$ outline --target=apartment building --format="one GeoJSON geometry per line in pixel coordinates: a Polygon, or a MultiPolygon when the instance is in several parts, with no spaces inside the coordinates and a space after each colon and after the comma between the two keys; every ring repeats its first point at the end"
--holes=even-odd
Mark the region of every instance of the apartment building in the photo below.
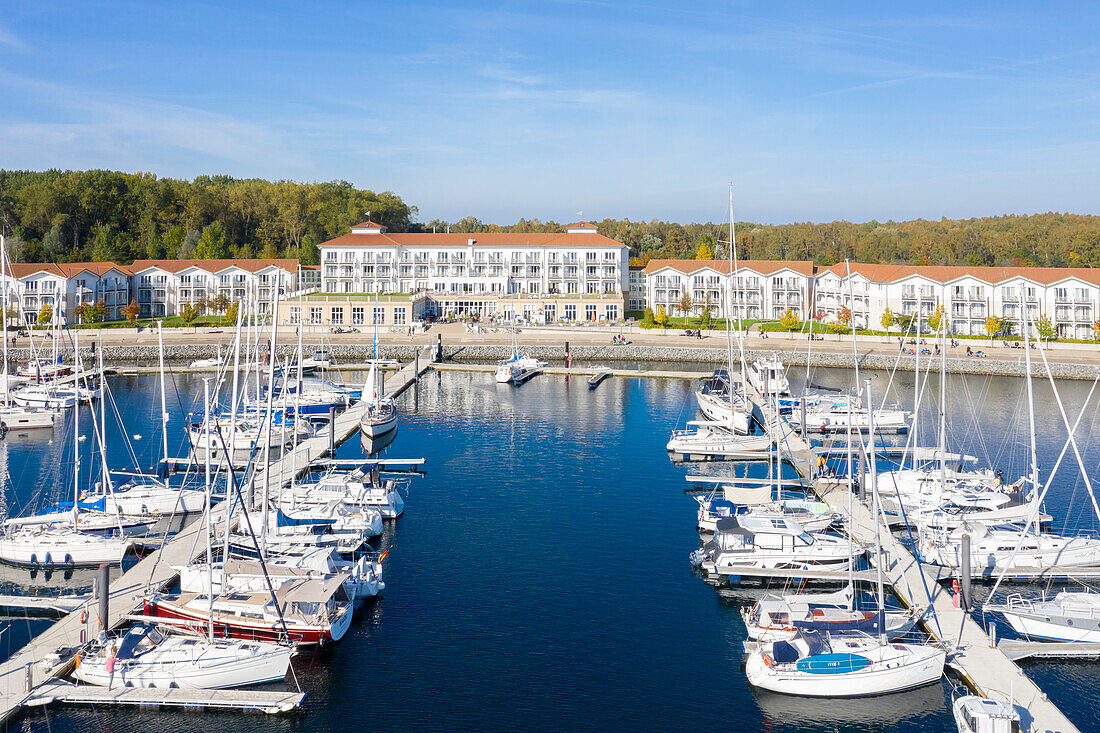
{"type": "Polygon", "coordinates": [[[752,260],[740,261],[732,279],[730,263],[725,260],[662,260],[651,260],[645,268],[647,304],[656,312],[662,307],[671,315],[682,315],[680,307],[685,295],[690,297],[693,316],[708,307],[712,316],[760,320],[781,318],[788,308],[799,318],[804,318],[812,302],[814,267],[812,261],[774,261],[752,260]]]}
{"type": "Polygon", "coordinates": [[[294,259],[262,259],[246,260],[216,259],[212,260],[137,260],[130,267],[134,298],[140,309],[140,318],[155,318],[178,315],[186,303],[196,304],[204,300],[208,302],[223,295],[231,302],[251,301],[258,298],[260,313],[269,313],[274,290],[278,286],[280,298],[288,297],[299,289],[298,261],[294,259]]]}
{"type": "Polygon", "coordinates": [[[106,262],[82,263],[10,263],[2,279],[2,285],[8,293],[10,320],[31,323],[36,322],[43,308],[49,307],[56,322],[63,318],[76,323],[75,308],[80,304],[101,302],[105,305],[107,318],[114,319],[122,318],[121,309],[130,302],[130,273],[127,267],[106,262]]]}
{"type": "Polygon", "coordinates": [[[629,288],[628,247],[599,234],[596,225],[580,221],[557,233],[391,233],[379,223],[367,221],[352,227],[349,234],[321,243],[321,289],[325,294],[356,295],[367,305],[373,293],[426,295],[425,310],[438,316],[463,315],[513,317],[535,322],[577,321],[617,321],[624,316],[629,288]]]}
{"type": "Polygon", "coordinates": [[[731,286],[728,261],[654,260],[645,268],[647,304],[656,309],[663,305],[669,313],[678,313],[683,294],[690,294],[696,315],[709,298],[713,315],[724,315],[726,298],[731,287],[736,313],[747,319],[778,319],[788,306],[801,318],[808,316],[822,322],[835,322],[844,308],[857,328],[880,329],[886,309],[901,316],[919,315],[922,323],[942,306],[952,335],[986,335],[986,321],[991,315],[1019,325],[1025,306],[1030,321],[1048,317],[1060,338],[1094,339],[1092,325],[1100,316],[1100,270],[1085,268],[964,267],[845,263],[818,267],[807,261],[777,262],[741,261],[731,286]]]}

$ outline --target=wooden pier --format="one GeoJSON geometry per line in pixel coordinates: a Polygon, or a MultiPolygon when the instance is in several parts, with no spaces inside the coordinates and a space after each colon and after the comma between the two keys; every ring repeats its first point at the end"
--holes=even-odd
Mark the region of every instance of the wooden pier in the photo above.
{"type": "MultiPolygon", "coordinates": [[[[34,638],[0,665],[0,724],[5,723],[34,699],[38,705],[63,698],[50,692],[63,689],[57,678],[67,673],[72,664],[72,652],[99,629],[98,608],[87,601],[34,638]]],[[[205,554],[205,520],[193,522],[112,582],[109,588],[109,616],[102,625],[110,629],[117,628],[131,615],[139,611],[145,594],[162,589],[177,579],[177,573],[172,567],[189,564],[205,554]]],[[[330,450],[357,434],[364,407],[360,402],[337,415],[334,423],[317,435],[300,443],[296,450],[288,451],[265,469],[288,483],[292,475],[306,473],[310,460],[326,456],[330,450]]],[[[116,702],[146,705],[175,704],[166,700],[194,700],[187,707],[235,707],[239,709],[262,709],[262,704],[254,706],[219,704],[228,700],[229,691],[213,693],[147,689],[124,694],[116,702]]],[[[388,396],[396,396],[413,384],[432,364],[431,347],[425,347],[415,360],[389,377],[383,386],[388,396]]],[[[80,699],[70,696],[68,702],[112,702],[111,692],[92,701],[86,697],[101,695],[92,687],[68,685],[80,691],[80,699]]],[[[289,701],[300,693],[276,693],[289,701]]],[[[216,517],[214,526],[216,534],[221,532],[216,517]]],[[[305,695],[297,697],[299,705],[305,695]]],[[[256,694],[241,692],[239,696],[256,694]]]]}

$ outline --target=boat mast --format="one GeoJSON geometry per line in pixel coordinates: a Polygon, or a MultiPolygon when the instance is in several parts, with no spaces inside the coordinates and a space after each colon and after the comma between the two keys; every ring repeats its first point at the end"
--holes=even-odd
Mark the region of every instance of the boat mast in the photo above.
{"type": "MultiPolygon", "coordinates": [[[[733,303],[737,319],[737,337],[740,354],[741,376],[745,380],[747,371],[744,352],[744,345],[741,332],[742,324],[739,293],[741,288],[734,290],[737,274],[739,268],[736,244],[733,198],[733,186],[731,181],[729,188],[730,241],[728,250],[730,261],[731,303],[733,303]]],[[[729,373],[732,381],[732,338],[729,344],[729,373]]],[[[733,402],[731,389],[731,424],[733,402]]],[[[731,322],[727,318],[727,331],[731,322]]],[[[744,384],[741,389],[744,393],[744,384]]]]}
{"type": "Polygon", "coordinates": [[[8,269],[6,259],[6,249],[3,235],[0,231],[0,280],[2,280],[2,294],[3,302],[2,307],[3,355],[3,374],[4,408],[10,408],[9,355],[8,351],[7,322],[9,310],[8,287],[8,269]]]}
{"type": "Polygon", "coordinates": [[[161,411],[161,434],[164,466],[166,471],[165,476],[167,476],[168,454],[167,423],[169,419],[166,407],[166,390],[164,356],[163,333],[162,334],[163,321],[159,319],[157,323],[158,338],[159,376],[161,411]]]}
{"type": "MultiPolygon", "coordinates": [[[[947,372],[946,367],[946,352],[947,312],[944,304],[940,319],[941,372],[940,380],[939,439],[941,492],[946,490],[946,398],[947,394],[946,387],[947,372]]],[[[941,303],[946,304],[946,285],[943,285],[941,303]]]]}
{"type": "MultiPolygon", "coordinates": [[[[232,400],[230,418],[230,440],[235,443],[236,438],[240,359],[242,332],[242,321],[246,304],[238,302],[237,322],[235,326],[233,371],[232,400]]],[[[229,530],[233,507],[237,495],[236,486],[237,480],[227,453],[227,487],[224,501],[226,506],[225,515],[223,554],[223,586],[225,581],[224,560],[229,557],[229,530]]]]}
{"type": "Polygon", "coordinates": [[[917,452],[919,428],[919,411],[921,387],[920,370],[921,332],[921,321],[922,298],[921,285],[914,285],[917,291],[917,303],[915,319],[914,377],[915,381],[914,388],[914,403],[913,418],[910,433],[913,450],[911,457],[912,468],[915,472],[917,468],[917,452]]]}
{"type": "Polygon", "coordinates": [[[853,470],[852,443],[852,405],[849,399],[847,406],[848,417],[847,422],[847,457],[846,473],[848,488],[848,548],[849,552],[848,565],[848,586],[849,590],[848,607],[849,612],[854,608],[854,559],[852,555],[852,549],[853,497],[855,489],[852,478],[853,470]]]}
{"type": "MultiPolygon", "coordinates": [[[[855,382],[857,389],[860,382],[859,371],[859,361],[855,329],[854,298],[850,263],[847,258],[845,262],[847,274],[847,280],[849,295],[849,315],[852,332],[853,361],[855,373],[855,382]]],[[[874,406],[869,404],[868,409],[873,410],[874,406]]],[[[812,325],[811,327],[811,337],[812,335],[812,325]]]]}
{"type": "MultiPolygon", "coordinates": [[[[211,424],[210,377],[203,377],[204,391],[204,410],[205,416],[204,427],[206,447],[204,465],[205,500],[206,546],[207,572],[208,628],[209,640],[213,642],[214,633],[213,624],[213,566],[212,543],[212,504],[211,493],[212,489],[210,472],[211,466],[212,439],[211,424]]],[[[225,568],[223,563],[223,584],[226,579],[225,568]]]]}
{"type": "MultiPolygon", "coordinates": [[[[1034,492],[1039,490],[1039,481],[1036,442],[1036,430],[1031,359],[1030,352],[1030,325],[1028,320],[1026,290],[1025,286],[1022,282],[1020,286],[1022,314],[1022,332],[1025,348],[1026,379],[1028,406],[1029,428],[1029,439],[1031,470],[1030,475],[1034,492]]],[[[1039,522],[1037,512],[1033,512],[1034,531],[1039,534],[1039,522]]]]}
{"type": "MultiPolygon", "coordinates": [[[[79,410],[80,406],[79,393],[77,388],[77,397],[73,402],[74,446],[74,476],[73,499],[73,529],[76,530],[79,510],[79,466],[80,462],[79,445],[80,434],[79,429],[79,410]]],[[[74,331],[74,368],[77,372],[74,376],[74,390],[79,384],[79,331],[74,331]]]]}
{"type": "MultiPolygon", "coordinates": [[[[262,504],[262,527],[261,560],[266,559],[266,546],[268,530],[268,526],[270,479],[270,455],[271,441],[270,436],[273,417],[273,401],[275,388],[274,371],[276,355],[277,331],[277,312],[279,292],[281,285],[281,271],[276,274],[276,283],[272,296],[270,350],[268,366],[268,384],[266,420],[264,424],[265,428],[263,432],[264,446],[264,472],[262,504]]],[[[284,393],[286,389],[286,376],[284,372],[282,383],[284,393]]],[[[299,309],[299,331],[302,327],[302,314],[299,309]]]]}
{"type": "MultiPolygon", "coordinates": [[[[877,471],[872,467],[870,477],[872,490],[873,518],[875,529],[877,588],[877,607],[880,644],[886,644],[884,617],[884,583],[882,569],[882,549],[880,531],[880,521],[881,511],[877,477],[877,471]]],[[[869,411],[868,419],[869,435],[869,463],[875,461],[875,436],[874,409],[869,411]]],[[[866,379],[865,384],[865,393],[868,404],[873,405],[871,390],[871,379],[866,379]]]]}

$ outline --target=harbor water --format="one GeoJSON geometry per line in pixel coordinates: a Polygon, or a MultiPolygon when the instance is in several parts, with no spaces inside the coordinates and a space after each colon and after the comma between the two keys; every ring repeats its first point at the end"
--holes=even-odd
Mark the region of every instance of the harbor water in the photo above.
{"type": "MultiPolygon", "coordinates": [[[[66,707],[29,710],[19,723],[25,730],[322,731],[497,730],[954,731],[948,708],[950,682],[885,697],[851,701],[801,699],[753,692],[742,674],[740,644],[746,633],[738,611],[756,591],[714,589],[691,571],[687,555],[698,546],[694,501],[684,492],[687,473],[729,473],[729,465],[674,465],[663,450],[670,431],[694,416],[692,381],[612,378],[590,391],[584,377],[541,375],[519,388],[495,384],[489,372],[431,372],[399,398],[400,427],[385,457],[426,457],[425,475],[412,483],[406,511],[383,535],[385,592],[363,608],[344,641],[328,650],[297,656],[293,674],[308,696],[302,711],[286,716],[66,707]]],[[[948,449],[974,454],[1012,480],[1025,470],[1028,444],[1026,399],[1020,379],[954,377],[948,382],[948,449]]],[[[62,420],[52,433],[9,434],[0,446],[5,474],[3,500],[11,513],[72,496],[72,424],[62,420]]],[[[1024,668],[1083,731],[1100,731],[1100,713],[1094,691],[1100,683],[1100,664],[1025,662],[1024,668]]],[[[109,381],[140,467],[149,469],[160,449],[156,376],[117,376],[109,381]]],[[[1046,501],[1058,530],[1095,532],[1096,518],[1070,452],[1046,501]]],[[[1045,479],[1067,435],[1047,385],[1036,384],[1038,452],[1045,479]]],[[[5,593],[53,592],[90,586],[89,577],[30,577],[29,571],[6,568],[0,578],[5,593]]],[[[184,416],[203,389],[200,375],[174,377],[169,452],[182,455],[184,416]]],[[[921,422],[921,443],[936,444],[938,381],[930,377],[921,422]]],[[[7,653],[49,623],[20,619],[7,622],[0,644],[7,653]]],[[[1100,449],[1092,440],[1096,394],[1077,431],[1087,467],[1096,470],[1100,449]]],[[[1059,383],[1070,421],[1077,417],[1090,383],[1059,383]]],[[[913,375],[899,374],[886,399],[912,405],[913,375]]],[[[853,381],[851,371],[816,371],[813,382],[846,388],[853,381]]],[[[108,429],[111,466],[128,465],[126,441],[108,429]]],[[[83,481],[95,480],[91,439],[81,442],[83,481]]],[[[337,452],[341,458],[362,457],[365,447],[352,439],[337,452]]],[[[873,387],[882,397],[890,375],[872,372],[873,387]]]]}

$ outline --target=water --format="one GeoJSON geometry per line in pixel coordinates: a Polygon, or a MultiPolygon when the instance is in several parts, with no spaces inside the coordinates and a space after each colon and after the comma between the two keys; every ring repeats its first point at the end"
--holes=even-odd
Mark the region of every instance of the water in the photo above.
{"type": "MultiPolygon", "coordinates": [[[[742,676],[739,644],[745,637],[738,609],[754,597],[749,591],[719,592],[691,573],[686,556],[698,545],[693,501],[684,494],[686,473],[729,471],[729,466],[674,466],[662,450],[670,429],[689,419],[692,384],[681,380],[610,379],[591,392],[583,379],[544,375],[519,388],[494,385],[491,373],[432,373],[400,399],[402,423],[386,457],[426,457],[426,476],[414,480],[405,514],[382,541],[392,547],[383,572],[388,586],[382,597],[364,609],[347,637],[328,653],[297,657],[294,672],[308,696],[304,711],[287,716],[65,708],[29,710],[22,725],[29,730],[139,730],[210,731],[225,728],[252,731],[432,730],[525,728],[537,730],[954,731],[946,705],[947,685],[862,701],[805,700],[753,693],[742,676]]],[[[1020,473],[1026,457],[1026,419],[1019,407],[1022,382],[1013,379],[955,378],[949,382],[950,447],[993,458],[1011,479],[1020,473]]],[[[71,492],[71,457],[58,453],[69,434],[62,425],[53,436],[10,437],[0,444],[0,454],[11,480],[4,497],[13,507],[71,492]]],[[[1096,664],[1028,664],[1027,670],[1085,731],[1100,731],[1093,689],[1100,680],[1096,664]]],[[[115,377],[111,383],[139,458],[146,468],[159,450],[155,377],[115,377]]],[[[1081,483],[1061,471],[1047,506],[1067,528],[1090,527],[1081,483]]],[[[1066,435],[1049,405],[1049,387],[1038,387],[1040,460],[1049,469],[1066,435]]],[[[197,376],[176,377],[177,409],[188,409],[203,385],[197,376]]],[[[1100,453],[1090,439],[1095,410],[1090,408],[1080,431],[1087,465],[1095,469],[1100,453]]],[[[45,623],[16,621],[0,641],[16,647],[45,623]]],[[[1058,384],[1075,412],[1091,385],[1058,384]]],[[[841,386],[851,380],[851,373],[817,371],[813,381],[841,386]]],[[[116,434],[110,441],[113,465],[122,465],[127,452],[116,434]]],[[[911,400],[912,376],[899,375],[898,399],[911,400]]],[[[169,423],[173,452],[182,444],[182,419],[169,423]]],[[[352,440],[339,450],[340,457],[362,456],[361,444],[352,440]]],[[[888,375],[871,375],[880,394],[888,375]]]]}

